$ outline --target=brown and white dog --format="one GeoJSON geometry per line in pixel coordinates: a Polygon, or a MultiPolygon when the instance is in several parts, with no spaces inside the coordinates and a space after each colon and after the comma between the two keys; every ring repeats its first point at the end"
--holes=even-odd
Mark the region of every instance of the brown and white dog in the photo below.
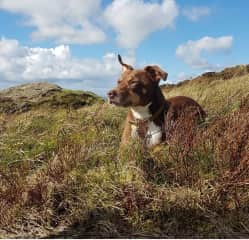
{"type": "Polygon", "coordinates": [[[159,86],[160,79],[166,80],[168,75],[167,73],[157,66],[147,66],[143,69],[136,70],[130,65],[123,63],[122,58],[118,54],[118,59],[122,67],[122,73],[120,78],[118,81],[118,86],[110,91],[108,95],[110,103],[119,106],[126,107],[130,107],[126,120],[121,142],[121,144],[127,143],[131,137],[138,137],[142,139],[147,147],[150,147],[160,143],[165,139],[166,133],[165,135],[166,126],[169,122],[171,123],[178,120],[177,119],[184,110],[190,107],[197,113],[196,118],[205,118],[205,112],[197,102],[190,98],[183,96],[179,96],[168,99],[165,99],[159,86]]]}

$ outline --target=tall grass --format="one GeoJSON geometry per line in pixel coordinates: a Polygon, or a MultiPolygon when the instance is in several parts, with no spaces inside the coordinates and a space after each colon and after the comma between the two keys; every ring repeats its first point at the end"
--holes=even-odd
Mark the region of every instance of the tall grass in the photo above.
{"type": "MultiPolygon", "coordinates": [[[[227,109],[227,104],[222,100],[232,93],[232,79],[231,86],[228,85],[221,98],[214,115],[204,123],[196,127],[186,118],[180,119],[175,130],[171,132],[169,141],[150,149],[144,149],[141,143],[135,140],[120,150],[119,144],[123,126],[122,122],[126,114],[126,110],[100,103],[76,110],[59,109],[52,111],[43,108],[16,115],[0,115],[0,237],[154,237],[248,237],[249,233],[248,207],[249,201],[249,120],[249,108],[248,99],[241,95],[235,107],[227,109]]],[[[205,106],[208,111],[213,111],[212,96],[205,106]]],[[[241,93],[246,92],[243,78],[241,78],[241,93]]],[[[211,95],[214,91],[205,89],[202,94],[211,95]]],[[[198,91],[193,88],[193,94],[198,91]]],[[[180,95],[185,95],[184,90],[180,95]]]]}
{"type": "Polygon", "coordinates": [[[230,78],[231,79],[218,79],[210,81],[204,81],[193,80],[181,85],[181,84],[177,86],[168,88],[166,86],[163,88],[166,99],[173,96],[181,95],[188,96],[193,98],[197,101],[211,114],[224,112],[228,112],[238,107],[242,99],[247,98],[249,95],[248,91],[249,87],[249,82],[248,75],[243,76],[230,78]]]}

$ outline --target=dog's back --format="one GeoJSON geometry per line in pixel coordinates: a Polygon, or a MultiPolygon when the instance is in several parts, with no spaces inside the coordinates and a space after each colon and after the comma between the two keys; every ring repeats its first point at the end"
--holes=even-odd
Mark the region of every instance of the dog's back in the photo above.
{"type": "Polygon", "coordinates": [[[205,111],[202,108],[196,101],[188,97],[182,96],[176,96],[178,97],[173,97],[166,100],[166,106],[164,126],[164,140],[169,141],[176,133],[178,136],[186,136],[187,133],[192,131],[197,125],[195,124],[197,124],[205,119],[206,115],[205,111]]]}
{"type": "Polygon", "coordinates": [[[198,119],[203,119],[206,117],[206,113],[205,112],[202,108],[196,101],[191,98],[184,96],[175,96],[177,97],[173,97],[166,100],[168,104],[167,116],[168,120],[173,120],[175,121],[179,117],[185,113],[191,114],[198,119]]]}

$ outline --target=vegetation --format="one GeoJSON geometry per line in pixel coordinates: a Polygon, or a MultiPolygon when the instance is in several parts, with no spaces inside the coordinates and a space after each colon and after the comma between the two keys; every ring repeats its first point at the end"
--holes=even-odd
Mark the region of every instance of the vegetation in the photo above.
{"type": "Polygon", "coordinates": [[[103,99],[94,94],[90,92],[78,91],[63,89],[56,85],[44,82],[38,82],[36,83],[28,84],[24,84],[19,86],[10,88],[6,90],[0,91],[0,113],[20,113],[28,111],[42,107],[45,108],[56,109],[60,108],[75,109],[90,105],[97,102],[103,102],[103,99]]]}
{"type": "Polygon", "coordinates": [[[1,113],[0,121],[0,237],[7,237],[164,237],[204,237],[208,238],[215,237],[249,237],[249,187],[249,96],[249,74],[211,81],[189,81],[179,86],[163,87],[166,96],[181,95],[191,96],[198,100],[210,114],[206,122],[196,127],[188,119],[180,119],[168,142],[147,150],[137,141],[131,142],[129,146],[119,150],[119,143],[122,130],[122,123],[126,113],[126,109],[119,108],[100,102],[81,108],[57,108],[39,107],[23,113],[9,114],[1,113]]]}
{"type": "Polygon", "coordinates": [[[233,109],[237,109],[242,100],[249,97],[249,83],[248,79],[249,71],[249,65],[240,65],[235,67],[229,68],[217,73],[214,72],[206,73],[191,80],[186,80],[175,85],[165,84],[167,85],[162,86],[166,97],[170,97],[180,95],[184,95],[192,97],[200,103],[207,110],[210,115],[232,111],[233,109]]]}

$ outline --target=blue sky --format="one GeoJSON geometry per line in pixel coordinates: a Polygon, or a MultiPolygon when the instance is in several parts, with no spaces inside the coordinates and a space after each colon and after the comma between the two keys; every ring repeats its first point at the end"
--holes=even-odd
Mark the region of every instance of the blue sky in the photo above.
{"type": "Polygon", "coordinates": [[[0,88],[3,88],[32,81],[47,81],[55,83],[67,88],[90,90],[102,95],[115,85],[121,69],[117,61],[116,56],[119,52],[127,62],[139,68],[152,64],[158,64],[169,73],[168,82],[176,82],[196,75],[206,71],[217,71],[225,67],[238,64],[248,64],[249,50],[248,46],[249,38],[248,24],[249,20],[249,1],[243,0],[234,1],[216,0],[115,0],[62,0],[58,1],[40,0],[0,0],[0,88]]]}

